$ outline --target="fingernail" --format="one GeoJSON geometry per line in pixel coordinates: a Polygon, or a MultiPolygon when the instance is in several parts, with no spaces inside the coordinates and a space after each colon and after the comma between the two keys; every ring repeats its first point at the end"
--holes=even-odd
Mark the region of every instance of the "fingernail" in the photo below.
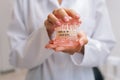
{"type": "Polygon", "coordinates": [[[70,21],[69,20],[69,19],[66,15],[64,18],[65,23],[66,22],[70,21]]]}
{"type": "Polygon", "coordinates": [[[58,25],[60,25],[62,24],[58,21],[56,21],[57,26],[58,25]]]}

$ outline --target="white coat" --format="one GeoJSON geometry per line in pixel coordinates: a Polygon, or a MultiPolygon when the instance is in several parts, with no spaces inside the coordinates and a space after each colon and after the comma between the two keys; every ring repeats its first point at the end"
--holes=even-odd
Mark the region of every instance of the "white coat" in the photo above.
{"type": "Polygon", "coordinates": [[[58,3],[57,0],[15,0],[15,2],[13,14],[13,19],[10,26],[9,25],[8,34],[9,40],[11,44],[11,46],[10,63],[16,67],[21,68],[25,68],[29,69],[26,79],[27,80],[94,80],[94,76],[93,74],[92,67],[98,66],[104,62],[113,47],[115,40],[112,30],[106,6],[106,4],[105,0],[63,0],[61,7],[58,3]],[[57,53],[52,50],[44,48],[46,47],[44,46],[48,43],[49,39],[49,38],[44,25],[44,21],[47,17],[48,14],[52,12],[55,8],[59,8],[60,7],[71,8],[78,12],[80,16],[82,21],[82,25],[80,26],[80,30],[84,31],[87,34],[89,42],[88,43],[85,47],[84,55],[76,53],[73,55],[68,55],[61,52],[62,53],[57,53]]]}

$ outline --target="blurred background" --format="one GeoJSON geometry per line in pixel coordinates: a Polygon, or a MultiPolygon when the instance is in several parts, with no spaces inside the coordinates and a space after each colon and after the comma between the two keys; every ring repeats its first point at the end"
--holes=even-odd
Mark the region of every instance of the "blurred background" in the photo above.
{"type": "MultiPolygon", "coordinates": [[[[6,34],[6,31],[9,24],[10,23],[11,15],[13,0],[0,0],[0,7],[1,5],[0,10],[0,80],[24,80],[25,76],[27,70],[19,70],[14,68],[10,65],[8,61],[9,55],[9,48],[8,44],[9,45],[6,34]]],[[[107,3],[110,16],[113,29],[115,36],[117,40],[117,43],[115,48],[112,52],[112,53],[108,59],[105,65],[100,66],[100,68],[102,72],[105,77],[106,80],[120,80],[120,48],[119,50],[120,46],[120,0],[107,0],[107,3]]]]}

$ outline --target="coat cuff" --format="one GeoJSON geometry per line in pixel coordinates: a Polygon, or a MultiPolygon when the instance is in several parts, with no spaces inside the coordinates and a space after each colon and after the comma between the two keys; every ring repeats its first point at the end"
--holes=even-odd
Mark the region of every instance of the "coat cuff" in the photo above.
{"type": "Polygon", "coordinates": [[[89,38],[88,37],[88,42],[89,40],[88,44],[85,45],[84,51],[84,55],[81,53],[76,53],[73,55],[71,55],[72,62],[76,65],[79,66],[94,67],[99,65],[103,63],[103,61],[104,63],[107,56],[107,54],[101,53],[100,54],[101,49],[101,45],[102,46],[99,42],[95,40],[95,41],[89,38]]]}

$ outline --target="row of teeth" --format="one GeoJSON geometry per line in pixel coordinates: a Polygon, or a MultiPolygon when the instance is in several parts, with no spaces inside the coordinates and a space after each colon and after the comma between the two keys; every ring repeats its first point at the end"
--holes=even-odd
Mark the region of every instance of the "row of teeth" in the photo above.
{"type": "Polygon", "coordinates": [[[63,25],[60,27],[56,28],[57,36],[73,36],[77,34],[77,31],[78,25],[71,25],[65,24],[67,25],[63,25]]]}

